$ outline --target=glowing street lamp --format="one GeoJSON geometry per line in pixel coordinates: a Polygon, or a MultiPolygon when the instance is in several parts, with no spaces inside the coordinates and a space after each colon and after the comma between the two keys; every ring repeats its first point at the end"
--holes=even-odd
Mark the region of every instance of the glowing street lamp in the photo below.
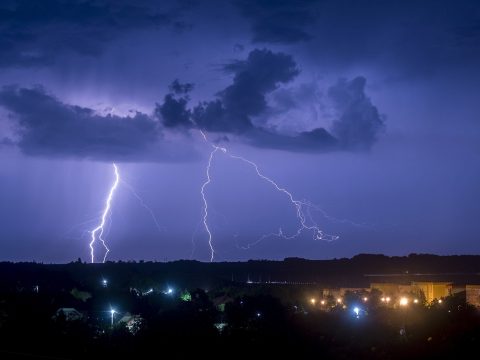
{"type": "Polygon", "coordinates": [[[325,305],[325,300],[321,300],[320,304],[321,302],[321,305],[325,305]]]}
{"type": "Polygon", "coordinates": [[[368,300],[368,297],[364,297],[363,300],[365,302],[369,301],[368,300]]]}
{"type": "Polygon", "coordinates": [[[342,303],[342,299],[341,298],[337,298],[337,303],[340,304],[342,303]]]}
{"type": "Polygon", "coordinates": [[[408,305],[409,301],[408,298],[404,297],[402,297],[399,302],[400,305],[404,307],[408,305]]]}
{"type": "Polygon", "coordinates": [[[116,314],[116,310],[112,309],[110,310],[111,316],[111,325],[113,328],[114,320],[114,315],[116,314]]]}
{"type": "Polygon", "coordinates": [[[311,304],[314,305],[316,304],[316,299],[315,298],[311,298],[310,301],[311,304]]]}
{"type": "Polygon", "coordinates": [[[418,299],[414,299],[413,301],[416,305],[419,301],[418,299]]]}
{"type": "Polygon", "coordinates": [[[386,297],[385,300],[388,304],[391,300],[391,298],[390,297],[386,297]]]}
{"type": "Polygon", "coordinates": [[[102,279],[102,285],[103,287],[107,287],[108,285],[108,280],[104,279],[102,279]]]}

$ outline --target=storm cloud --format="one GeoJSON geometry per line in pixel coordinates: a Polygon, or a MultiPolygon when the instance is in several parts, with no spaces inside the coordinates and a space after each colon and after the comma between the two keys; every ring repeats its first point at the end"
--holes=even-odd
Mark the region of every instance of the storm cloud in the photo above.
{"type": "Polygon", "coordinates": [[[16,134],[19,138],[16,144],[25,154],[55,157],[73,157],[103,160],[145,160],[153,157],[152,149],[160,137],[161,133],[157,122],[147,115],[139,112],[124,117],[113,115],[99,115],[93,110],[88,108],[66,104],[46,92],[42,87],[28,88],[21,88],[14,86],[7,86],[0,89],[0,106],[4,107],[10,114],[16,125],[16,134]]]}
{"type": "Polygon", "coordinates": [[[154,6],[152,2],[140,1],[136,2],[124,0],[47,0],[38,1],[21,0],[5,0],[0,5],[0,66],[18,66],[45,65],[53,63],[58,54],[69,52],[84,55],[95,56],[101,53],[108,42],[127,32],[142,29],[153,29],[166,26],[175,30],[184,26],[179,5],[174,5],[160,9],[154,6]]]}
{"type": "Polygon", "coordinates": [[[320,152],[336,150],[348,150],[353,151],[370,149],[377,139],[379,134],[384,128],[384,120],[365,92],[366,81],[365,77],[357,77],[352,80],[340,79],[337,84],[329,88],[328,95],[333,105],[335,116],[331,131],[323,128],[316,128],[309,131],[302,131],[295,134],[282,134],[269,127],[256,124],[253,120],[256,116],[269,116],[267,96],[276,90],[282,85],[290,82],[301,72],[292,56],[282,53],[275,53],[266,49],[257,49],[250,52],[246,60],[235,61],[224,65],[223,70],[233,75],[232,84],[219,92],[214,100],[202,102],[192,109],[188,109],[188,92],[194,87],[190,84],[182,85],[176,80],[170,88],[171,92],[165,96],[163,104],[157,104],[155,113],[165,127],[186,129],[192,127],[197,127],[203,130],[238,135],[250,144],[259,147],[305,152],[320,152]]]}
{"type": "Polygon", "coordinates": [[[368,150],[376,142],[378,135],[384,128],[384,117],[379,114],[378,110],[372,103],[365,93],[366,78],[362,77],[357,77],[350,81],[344,79],[340,79],[337,84],[329,88],[328,93],[334,104],[335,109],[338,115],[332,126],[332,132],[339,141],[339,144],[342,148],[350,150],[368,150]]]}
{"type": "Polygon", "coordinates": [[[299,0],[295,1],[281,0],[239,0],[234,2],[240,10],[241,14],[250,21],[254,42],[285,43],[293,43],[310,40],[312,36],[306,28],[316,20],[314,4],[318,1],[314,0],[299,0]]]}

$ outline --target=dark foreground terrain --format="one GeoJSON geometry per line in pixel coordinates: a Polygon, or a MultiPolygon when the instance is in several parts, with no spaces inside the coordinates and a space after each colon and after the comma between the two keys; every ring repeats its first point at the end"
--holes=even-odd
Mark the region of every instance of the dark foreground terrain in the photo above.
{"type": "Polygon", "coordinates": [[[480,312],[476,307],[467,303],[464,290],[431,302],[419,293],[405,294],[406,303],[400,306],[402,298],[385,298],[381,291],[368,288],[372,280],[405,283],[412,281],[446,281],[454,283],[480,284],[480,257],[472,256],[441,257],[428,255],[413,255],[393,258],[376,255],[362,255],[349,259],[318,261],[288,259],[282,262],[260,261],[209,264],[189,261],[166,263],[130,263],[85,264],[80,261],[63,265],[48,265],[28,263],[0,263],[0,358],[57,358],[62,359],[109,358],[297,358],[367,359],[452,358],[476,354],[480,337],[480,312]],[[341,297],[332,295],[338,290],[341,297]]]}

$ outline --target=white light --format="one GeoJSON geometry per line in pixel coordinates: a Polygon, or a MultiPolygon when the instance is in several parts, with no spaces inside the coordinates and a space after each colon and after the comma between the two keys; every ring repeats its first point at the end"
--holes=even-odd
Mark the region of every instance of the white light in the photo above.
{"type": "Polygon", "coordinates": [[[418,299],[414,299],[413,301],[416,305],[419,301],[418,299]]]}
{"type": "Polygon", "coordinates": [[[383,296],[381,299],[382,302],[385,302],[385,298],[383,296]]]}
{"type": "Polygon", "coordinates": [[[356,306],[353,310],[354,313],[358,316],[360,311],[361,310],[357,307],[356,306]]]}
{"type": "Polygon", "coordinates": [[[321,305],[325,305],[325,300],[321,300],[321,305]]]}
{"type": "Polygon", "coordinates": [[[408,298],[404,297],[402,297],[399,302],[401,306],[407,306],[409,301],[408,298]]]}
{"type": "Polygon", "coordinates": [[[310,301],[312,305],[315,305],[316,301],[316,299],[315,298],[311,298],[310,301]]]}
{"type": "Polygon", "coordinates": [[[168,288],[167,293],[168,294],[172,294],[173,293],[173,289],[172,288],[168,288]]]}
{"type": "Polygon", "coordinates": [[[386,302],[390,302],[391,298],[390,297],[386,297],[385,300],[386,302]]]}
{"type": "Polygon", "coordinates": [[[113,328],[114,320],[114,316],[116,312],[114,309],[112,309],[110,310],[111,316],[111,325],[113,328]]]}
{"type": "Polygon", "coordinates": [[[366,298],[365,296],[363,299],[364,302],[367,302],[368,300],[367,296],[366,298]]]}
{"type": "Polygon", "coordinates": [[[256,315],[258,317],[262,316],[260,315],[262,314],[258,312],[256,315]]]}
{"type": "Polygon", "coordinates": [[[439,303],[441,304],[443,302],[442,299],[439,299],[438,302],[439,303]]]}
{"type": "Polygon", "coordinates": [[[340,303],[342,302],[342,299],[341,298],[337,298],[337,303],[341,304],[340,303]]]}

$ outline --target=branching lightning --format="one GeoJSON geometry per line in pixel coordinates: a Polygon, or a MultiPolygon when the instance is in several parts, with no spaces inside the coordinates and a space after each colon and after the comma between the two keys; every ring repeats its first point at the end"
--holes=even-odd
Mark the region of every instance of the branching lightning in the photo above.
{"type": "Polygon", "coordinates": [[[105,253],[103,259],[103,264],[106,260],[106,258],[110,250],[106,244],[103,235],[105,230],[106,220],[110,213],[112,200],[119,183],[120,179],[120,175],[117,167],[115,163],[113,163],[115,178],[114,182],[111,187],[106,200],[104,209],[101,217],[101,221],[99,225],[91,231],[91,241],[89,245],[91,250],[91,262],[93,263],[95,262],[94,251],[94,245],[97,239],[97,233],[98,235],[98,240],[100,240],[105,249],[105,253]]]}
{"type": "Polygon", "coordinates": [[[280,186],[273,180],[262,173],[256,163],[243,157],[229,153],[226,148],[217,146],[208,140],[204,132],[200,131],[203,138],[213,149],[210,154],[206,170],[206,175],[207,179],[203,184],[201,188],[201,193],[204,205],[203,222],[205,230],[208,235],[208,242],[211,253],[210,261],[213,261],[215,254],[215,250],[213,246],[212,234],[208,224],[208,203],[205,194],[205,188],[211,181],[210,171],[214,154],[220,150],[232,159],[239,160],[245,163],[253,168],[257,176],[271,185],[279,192],[285,194],[296,210],[296,215],[299,221],[299,227],[296,232],[290,235],[285,234],[280,227],[278,233],[265,234],[253,243],[249,244],[241,249],[247,249],[257,244],[266,238],[273,236],[281,237],[287,240],[297,238],[304,230],[312,231],[314,240],[334,241],[338,239],[338,236],[334,235],[325,234],[313,220],[310,212],[310,208],[321,212],[326,215],[324,211],[308,202],[294,199],[293,195],[286,189],[280,186]],[[307,216],[311,220],[309,225],[307,221],[307,216]]]}
{"type": "Polygon", "coordinates": [[[147,205],[143,199],[131,185],[125,181],[126,180],[120,179],[121,183],[126,187],[139,202],[142,207],[149,213],[159,232],[163,232],[164,230],[157,219],[152,209],[147,205]]]}

